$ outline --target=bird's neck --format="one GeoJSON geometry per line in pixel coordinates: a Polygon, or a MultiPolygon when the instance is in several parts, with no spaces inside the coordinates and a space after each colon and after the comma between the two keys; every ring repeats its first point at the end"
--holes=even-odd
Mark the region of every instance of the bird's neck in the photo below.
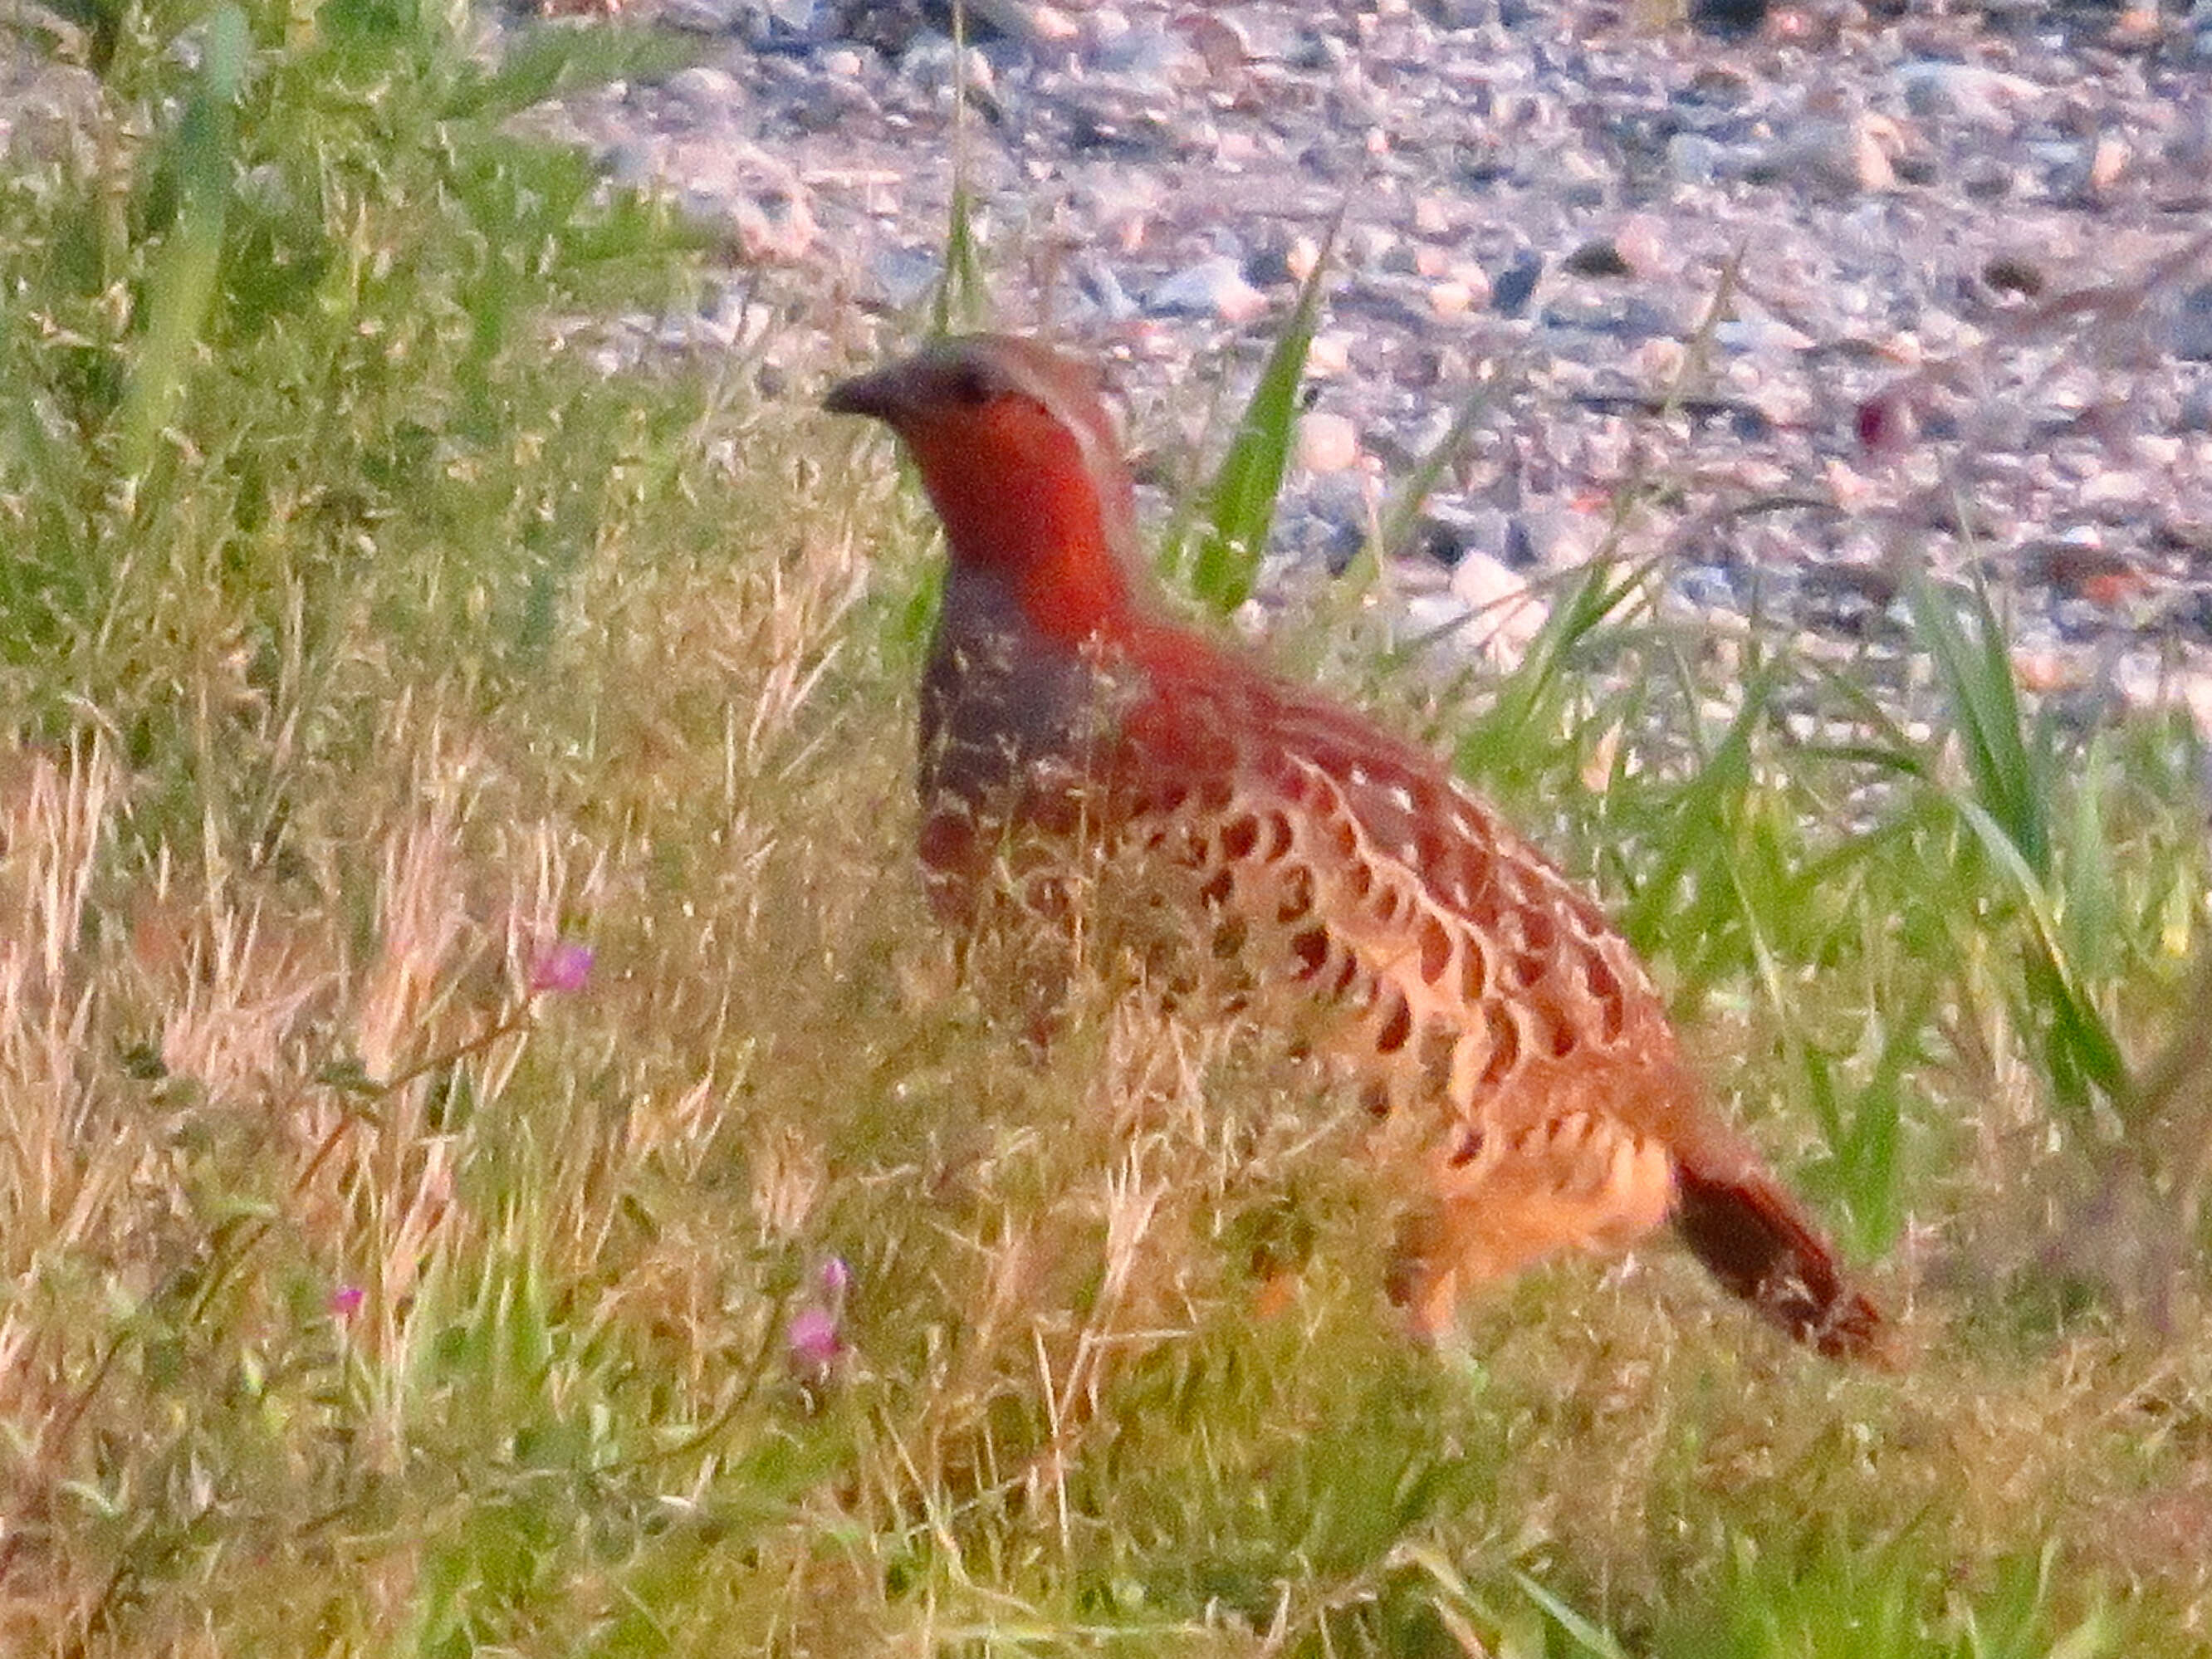
{"type": "Polygon", "coordinates": [[[1065,793],[1083,771],[1112,704],[1111,687],[1123,664],[1116,641],[1093,633],[1073,644],[1048,634],[1034,620],[1031,606],[998,573],[956,561],[949,572],[935,638],[923,683],[921,713],[921,788],[927,815],[961,819],[963,836],[988,820],[1002,821],[1014,802],[1042,788],[1046,795],[1065,793]]]}
{"type": "Polygon", "coordinates": [[[968,575],[970,587],[988,586],[1018,606],[1026,625],[1043,638],[1066,647],[1123,641],[1135,625],[1139,606],[1127,562],[1131,531],[1127,502],[1103,491],[1086,467],[1040,465],[982,477],[979,469],[924,465],[924,480],[947,535],[952,574],[948,604],[968,575]]]}
{"type": "Polygon", "coordinates": [[[1024,611],[1031,626],[1049,639],[1066,646],[1116,645],[1127,637],[1134,621],[1134,606],[1128,580],[1118,561],[1109,554],[1078,544],[1057,547],[1048,560],[1039,561],[1034,550],[1023,563],[1016,584],[1024,611]]]}

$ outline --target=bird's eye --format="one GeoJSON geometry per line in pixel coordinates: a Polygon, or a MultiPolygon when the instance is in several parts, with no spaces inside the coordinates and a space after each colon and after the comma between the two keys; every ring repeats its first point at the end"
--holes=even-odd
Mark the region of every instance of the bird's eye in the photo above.
{"type": "Polygon", "coordinates": [[[953,373],[948,390],[953,401],[969,407],[977,407],[991,400],[994,391],[988,374],[981,366],[970,363],[959,366],[953,373]]]}

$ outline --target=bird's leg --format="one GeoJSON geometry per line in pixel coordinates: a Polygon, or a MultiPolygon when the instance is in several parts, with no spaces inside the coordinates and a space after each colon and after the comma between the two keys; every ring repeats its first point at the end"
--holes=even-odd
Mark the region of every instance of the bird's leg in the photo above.
{"type": "Polygon", "coordinates": [[[1408,1334],[1425,1346],[1436,1346],[1454,1334],[1457,1328],[1457,1310],[1463,1287],[1461,1268],[1462,1255],[1450,1237],[1449,1212],[1443,1204],[1430,1203],[1416,1208],[1401,1218],[1386,1281],[1389,1297],[1401,1310],[1408,1334]]]}

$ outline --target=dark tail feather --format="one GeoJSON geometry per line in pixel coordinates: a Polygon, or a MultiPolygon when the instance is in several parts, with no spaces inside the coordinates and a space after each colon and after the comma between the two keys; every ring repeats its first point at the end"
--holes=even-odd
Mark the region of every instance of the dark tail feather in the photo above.
{"type": "Polygon", "coordinates": [[[1873,1302],[1849,1285],[1832,1247],[1815,1231],[1796,1201],[1769,1176],[1746,1159],[1723,1159],[1705,1166],[1678,1158],[1675,1225],[1692,1252],[1724,1286],[1754,1306],[1768,1320],[1826,1356],[1887,1365],[1896,1362],[1893,1329],[1873,1302]]]}

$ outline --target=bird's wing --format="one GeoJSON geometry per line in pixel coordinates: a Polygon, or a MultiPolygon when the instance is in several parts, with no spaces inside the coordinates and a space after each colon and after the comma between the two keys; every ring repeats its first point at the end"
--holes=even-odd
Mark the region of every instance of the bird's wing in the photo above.
{"type": "MultiPolygon", "coordinates": [[[[1198,676],[1158,676],[1146,705],[1123,722],[1122,814],[1147,851],[1192,872],[1205,902],[1237,933],[1239,953],[1264,990],[1270,983],[1334,1024],[1329,1047],[1347,1054],[1387,1108],[1443,1105],[1470,1127],[1516,1133],[1591,1108],[1590,1080],[1646,1073],[1672,1079],[1680,1062],[1662,1001],[1631,949],[1589,900],[1428,757],[1357,715],[1239,666],[1198,676]]],[[[1657,1091],[1613,1090],[1610,1115],[1632,1120],[1662,1108],[1657,1091]]]]}
{"type": "Polygon", "coordinates": [[[1831,1353],[1880,1357],[1887,1341],[1881,1312],[1849,1284],[1833,1250],[1749,1145],[1709,1111],[1649,975],[1596,905],[1426,755],[1348,711],[1236,664],[1200,676],[1156,672],[1145,701],[1122,723],[1115,782],[1127,837],[1145,857],[1182,872],[1210,915],[1217,955],[1231,944],[1263,1010],[1304,1024],[1356,1081],[1370,1109],[1407,1127],[1421,1144],[1437,1198],[1433,1238],[1418,1242],[1406,1295],[1425,1328],[1443,1328],[1456,1290],[1565,1249],[1620,1247],[1678,1212],[1684,1239],[1723,1283],[1786,1330],[1831,1353]]]}

